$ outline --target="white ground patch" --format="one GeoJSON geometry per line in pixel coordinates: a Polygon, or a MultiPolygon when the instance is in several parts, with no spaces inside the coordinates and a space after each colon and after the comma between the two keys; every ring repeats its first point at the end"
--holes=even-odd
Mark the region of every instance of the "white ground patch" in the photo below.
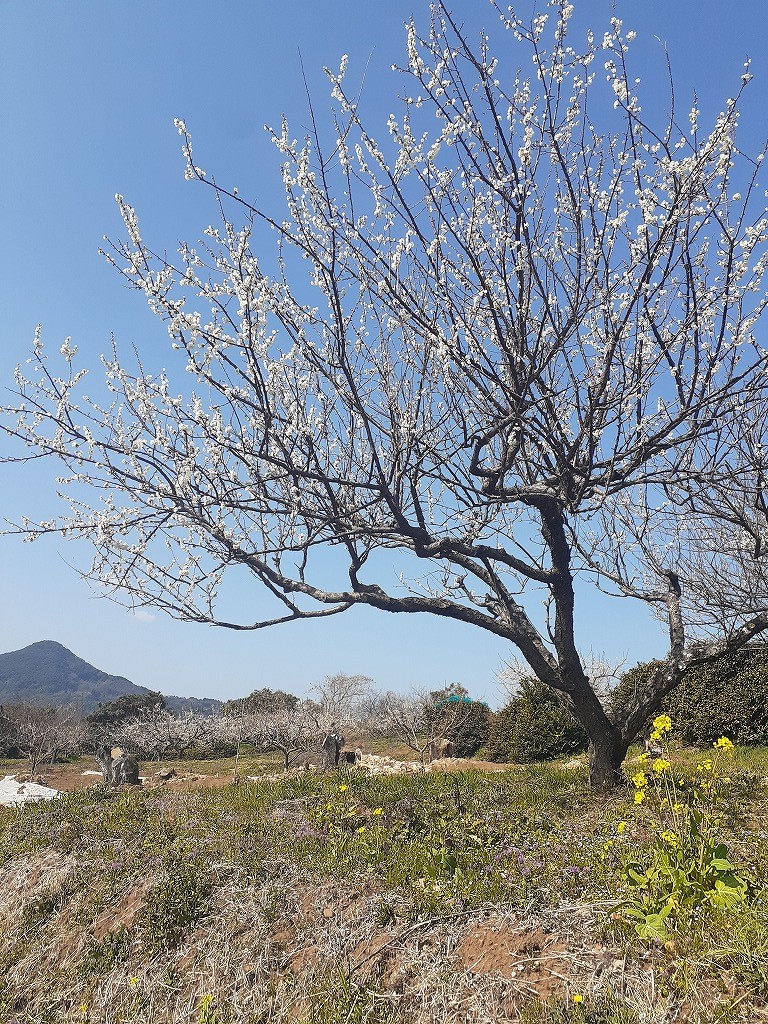
{"type": "Polygon", "coordinates": [[[7,806],[16,806],[30,801],[53,799],[59,795],[59,791],[36,783],[18,781],[15,776],[5,776],[0,782],[0,805],[7,806]]]}

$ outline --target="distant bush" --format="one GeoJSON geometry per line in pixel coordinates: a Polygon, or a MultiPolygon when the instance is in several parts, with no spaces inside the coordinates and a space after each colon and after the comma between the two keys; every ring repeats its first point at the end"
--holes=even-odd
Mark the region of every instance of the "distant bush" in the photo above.
{"type": "Polygon", "coordinates": [[[465,698],[460,713],[445,729],[446,738],[452,740],[454,747],[454,756],[462,758],[468,758],[473,756],[488,743],[490,712],[488,706],[483,702],[465,698]]]}
{"type": "Polygon", "coordinates": [[[488,706],[485,702],[470,698],[467,689],[455,683],[444,689],[430,692],[430,696],[435,704],[426,710],[427,723],[425,730],[434,736],[442,736],[452,741],[454,748],[454,756],[462,758],[472,757],[487,744],[491,714],[488,706]]]}
{"type": "MultiPolygon", "coordinates": [[[[670,716],[676,734],[685,744],[707,746],[724,734],[736,744],[768,744],[768,647],[762,645],[751,645],[736,653],[725,656],[708,665],[697,668],[688,673],[679,687],[666,698],[660,710],[670,716]]],[[[611,711],[615,713],[624,708],[658,662],[649,662],[635,667],[624,675],[611,695],[611,711]]]]}
{"type": "Polygon", "coordinates": [[[128,720],[144,716],[149,716],[158,711],[167,709],[165,698],[158,692],[148,691],[145,693],[125,694],[110,702],[101,704],[86,719],[90,732],[95,740],[108,739],[128,720]]]}
{"type": "Polygon", "coordinates": [[[293,694],[280,690],[273,690],[269,688],[263,688],[255,691],[244,697],[233,699],[223,703],[222,712],[225,716],[232,717],[248,714],[275,713],[294,708],[300,699],[293,694]]]}
{"type": "Polygon", "coordinates": [[[523,763],[549,760],[586,750],[588,738],[584,729],[560,703],[550,689],[538,679],[522,680],[519,692],[506,707],[493,716],[489,729],[488,752],[490,760],[523,763]]]}

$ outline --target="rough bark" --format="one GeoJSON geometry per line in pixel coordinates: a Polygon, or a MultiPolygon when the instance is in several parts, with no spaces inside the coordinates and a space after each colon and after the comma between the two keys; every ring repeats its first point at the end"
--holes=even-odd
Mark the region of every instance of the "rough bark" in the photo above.
{"type": "Polygon", "coordinates": [[[589,751],[589,772],[590,786],[597,790],[608,790],[618,785],[623,784],[624,780],[621,770],[628,746],[627,742],[622,736],[620,729],[615,726],[609,726],[590,740],[589,751]]]}

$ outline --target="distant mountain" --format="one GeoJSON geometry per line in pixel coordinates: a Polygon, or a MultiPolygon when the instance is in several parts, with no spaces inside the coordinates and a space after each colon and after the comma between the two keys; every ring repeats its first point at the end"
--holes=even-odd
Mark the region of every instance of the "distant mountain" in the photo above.
{"type": "MultiPolygon", "coordinates": [[[[112,701],[123,695],[149,693],[149,689],[135,684],[126,678],[105,673],[75,655],[61,644],[47,640],[35,643],[21,650],[0,655],[0,705],[31,701],[43,705],[66,703],[81,706],[87,715],[100,704],[112,701]]],[[[174,711],[189,710],[210,713],[221,706],[221,702],[211,698],[187,698],[164,695],[167,706],[174,711]]]]}

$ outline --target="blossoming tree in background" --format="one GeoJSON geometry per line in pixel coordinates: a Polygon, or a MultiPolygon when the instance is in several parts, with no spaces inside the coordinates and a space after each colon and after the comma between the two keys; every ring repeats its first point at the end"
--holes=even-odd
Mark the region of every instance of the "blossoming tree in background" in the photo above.
{"type": "Polygon", "coordinates": [[[633,35],[615,18],[606,34],[576,40],[570,4],[560,0],[528,25],[500,7],[496,34],[471,41],[439,2],[425,35],[409,25],[402,106],[378,141],[365,125],[342,69],[329,75],[335,106],[331,132],[296,141],[286,123],[272,137],[282,157],[287,211],[271,213],[197,167],[186,126],[179,122],[189,177],[213,189],[223,221],[172,257],[158,256],[142,239],[134,210],[118,196],[128,235],[108,256],[167,326],[173,348],[193,384],[183,396],[174,368],[155,376],[114,353],[104,365],[114,404],[86,400],[73,346],[64,343],[65,373],[36,340],[32,371],[18,371],[14,432],[30,446],[29,458],[49,454],[64,462],[71,480],[71,513],[61,521],[21,524],[29,537],[52,531],[87,538],[96,551],[89,575],[131,603],[157,606],[182,619],[252,629],[284,621],[337,614],[358,605],[451,617],[504,638],[588,730],[593,785],[611,785],[633,735],[690,666],[745,643],[768,626],[764,565],[763,431],[766,415],[766,350],[754,333],[765,307],[766,215],[757,179],[762,154],[750,159],[736,145],[739,105],[749,72],[720,115],[705,126],[697,109],[656,119],[643,110],[628,63],[633,35]],[[618,721],[607,717],[579,654],[573,616],[581,584],[643,601],[668,623],[669,649],[663,664],[618,721]],[[217,593],[229,569],[249,571],[280,609],[256,621],[231,622],[218,612],[217,593]],[[392,587],[380,553],[391,553],[402,576],[392,587]]]}

